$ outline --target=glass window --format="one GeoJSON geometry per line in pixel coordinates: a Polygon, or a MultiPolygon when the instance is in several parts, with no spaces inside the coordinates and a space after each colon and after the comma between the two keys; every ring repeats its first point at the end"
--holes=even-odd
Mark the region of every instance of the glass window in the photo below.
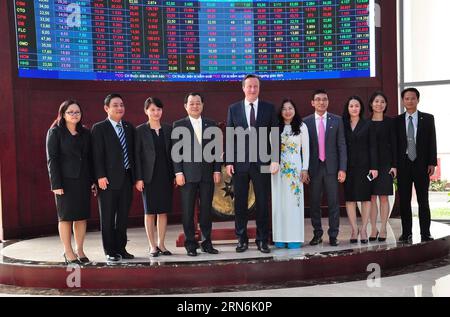
{"type": "Polygon", "coordinates": [[[450,8],[450,1],[446,0],[408,0],[404,2],[404,56],[405,82],[431,81],[442,80],[450,80],[450,60],[449,56],[450,46],[450,42],[448,39],[450,28],[448,23],[450,8]]]}

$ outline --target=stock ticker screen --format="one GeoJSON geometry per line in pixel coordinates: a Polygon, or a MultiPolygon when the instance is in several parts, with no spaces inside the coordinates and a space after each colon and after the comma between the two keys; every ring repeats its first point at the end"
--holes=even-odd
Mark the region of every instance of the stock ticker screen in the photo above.
{"type": "Polygon", "coordinates": [[[374,0],[240,0],[13,0],[15,13],[18,77],[84,80],[155,81],[240,81],[245,74],[254,73],[266,80],[301,80],[375,77],[375,25],[374,0]]]}

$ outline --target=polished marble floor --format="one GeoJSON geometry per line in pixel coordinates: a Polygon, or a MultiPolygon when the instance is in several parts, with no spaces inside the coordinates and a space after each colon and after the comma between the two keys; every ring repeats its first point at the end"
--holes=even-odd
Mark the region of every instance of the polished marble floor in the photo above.
{"type": "MultiPolygon", "coordinates": [[[[401,222],[397,219],[390,219],[388,226],[388,234],[386,242],[370,242],[366,244],[350,244],[349,240],[351,233],[351,229],[345,217],[341,221],[339,239],[341,244],[337,247],[331,247],[328,243],[328,237],[324,233],[324,243],[317,246],[310,246],[306,243],[301,249],[278,249],[272,248],[271,254],[264,254],[258,251],[254,243],[250,243],[250,249],[243,253],[235,253],[236,240],[224,241],[214,241],[214,245],[220,252],[217,256],[200,252],[198,257],[188,257],[184,248],[175,246],[176,239],[182,231],[181,225],[175,225],[169,226],[166,239],[166,247],[174,254],[170,256],[161,256],[154,258],[149,257],[148,250],[148,245],[144,228],[133,228],[128,230],[128,240],[127,251],[135,255],[135,259],[122,262],[128,263],[157,262],[162,263],[201,261],[215,261],[231,259],[242,259],[270,257],[281,260],[287,258],[301,258],[312,254],[341,251],[352,249],[370,250],[383,249],[397,246],[397,239],[401,232],[401,222]]],[[[61,243],[57,236],[51,236],[20,241],[4,247],[1,251],[1,256],[7,258],[31,263],[36,262],[53,264],[63,261],[61,243]]],[[[88,232],[85,243],[85,252],[94,264],[106,262],[102,247],[100,232],[88,232]]],[[[441,223],[432,222],[431,231],[435,238],[450,236],[450,227],[441,223]]],[[[313,234],[309,220],[305,224],[305,240],[309,241],[313,234]]],[[[414,231],[413,243],[420,243],[418,222],[414,221],[414,231]]],[[[214,229],[225,228],[233,228],[234,223],[228,222],[214,223],[214,229]]],[[[327,227],[327,220],[323,218],[323,228],[326,233],[327,227]]],[[[250,222],[249,227],[255,224],[250,222]]],[[[370,225],[368,230],[370,234],[370,225]]]]}
{"type": "Polygon", "coordinates": [[[180,303],[189,298],[251,298],[256,299],[272,297],[378,297],[450,297],[450,255],[445,258],[436,260],[390,272],[382,272],[379,280],[368,280],[364,276],[355,281],[353,277],[349,277],[347,282],[344,277],[337,281],[312,281],[301,286],[252,287],[253,289],[210,290],[209,292],[197,292],[193,290],[182,290],[170,294],[156,295],[145,290],[100,291],[41,289],[0,285],[0,297],[19,296],[131,296],[152,296],[177,297],[180,303]]]}
{"type": "MultiPolygon", "coordinates": [[[[358,297],[362,296],[377,297],[390,297],[394,296],[409,297],[450,296],[450,255],[444,258],[402,268],[379,273],[379,280],[369,273],[356,276],[341,277],[334,279],[308,281],[275,285],[258,285],[208,289],[181,289],[159,294],[163,296],[198,297],[306,297],[332,297],[339,296],[358,297]]],[[[153,259],[149,258],[144,228],[129,229],[128,251],[136,255],[136,259],[129,262],[140,262],[171,263],[191,261],[213,261],[217,260],[271,257],[275,259],[300,258],[313,254],[321,254],[333,251],[353,249],[382,251],[397,246],[396,239],[400,233],[401,222],[396,218],[389,221],[387,242],[373,242],[366,245],[361,244],[353,245],[349,244],[350,228],[345,218],[341,220],[340,247],[329,247],[326,237],[322,245],[312,247],[307,245],[297,250],[278,249],[272,248],[272,252],[268,255],[260,253],[252,243],[248,252],[238,254],[234,251],[235,241],[219,241],[214,243],[221,253],[217,255],[204,254],[200,252],[198,257],[187,257],[184,248],[175,248],[175,241],[181,230],[181,225],[169,226],[166,246],[175,254],[171,256],[163,256],[153,259]]],[[[12,259],[25,264],[46,263],[50,265],[62,262],[60,241],[57,236],[39,238],[4,244],[1,251],[2,259],[12,259]]],[[[158,296],[158,293],[141,290],[121,290],[113,291],[91,290],[64,290],[31,288],[0,285],[0,296],[106,296],[158,296]]],[[[94,263],[104,263],[104,259],[99,232],[88,232],[85,251],[94,263]]],[[[450,236],[450,226],[433,222],[431,232],[435,238],[450,236]]],[[[414,243],[420,243],[418,223],[414,221],[414,243]]],[[[233,223],[215,223],[214,228],[231,228],[233,223]]],[[[309,223],[305,223],[307,241],[312,235],[309,223]]],[[[324,219],[325,232],[327,227],[324,219]]]]}

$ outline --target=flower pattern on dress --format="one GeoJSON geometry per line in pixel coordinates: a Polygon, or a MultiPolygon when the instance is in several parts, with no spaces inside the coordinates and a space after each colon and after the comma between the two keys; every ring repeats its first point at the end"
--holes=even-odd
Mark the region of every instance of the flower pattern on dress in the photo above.
{"type": "Polygon", "coordinates": [[[301,176],[298,168],[289,158],[290,156],[295,155],[300,155],[300,147],[293,139],[293,135],[290,133],[283,133],[281,136],[281,177],[287,179],[290,184],[290,188],[292,192],[296,198],[297,206],[300,206],[301,200],[301,194],[302,192],[300,188],[301,184],[301,176]]]}

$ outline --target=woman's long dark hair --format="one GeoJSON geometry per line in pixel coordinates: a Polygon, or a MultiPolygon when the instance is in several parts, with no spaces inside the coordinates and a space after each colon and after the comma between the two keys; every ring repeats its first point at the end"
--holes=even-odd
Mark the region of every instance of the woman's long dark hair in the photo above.
{"type": "Polygon", "coordinates": [[[355,95],[348,98],[347,102],[345,104],[342,117],[344,122],[350,123],[350,114],[348,108],[351,100],[357,100],[360,104],[360,111],[359,116],[361,120],[364,120],[364,110],[365,112],[364,104],[361,98],[360,97],[355,95]]]}
{"type": "Polygon", "coordinates": [[[80,120],[77,124],[76,127],[76,131],[80,133],[82,130],[83,125],[82,124],[82,117],[83,113],[80,105],[79,102],[73,99],[67,99],[61,104],[59,108],[57,117],[52,124],[50,128],[52,128],[56,126],[58,126],[62,128],[66,128],[66,120],[64,119],[64,115],[70,105],[75,104],[80,108],[80,120]]]}
{"type": "Polygon", "coordinates": [[[279,110],[278,117],[279,122],[280,134],[283,132],[285,125],[284,120],[282,116],[282,110],[285,103],[291,103],[294,109],[295,113],[291,123],[292,131],[293,135],[298,135],[300,134],[300,130],[302,123],[302,119],[298,113],[295,103],[290,99],[284,99],[281,104],[281,106],[279,110]]]}

